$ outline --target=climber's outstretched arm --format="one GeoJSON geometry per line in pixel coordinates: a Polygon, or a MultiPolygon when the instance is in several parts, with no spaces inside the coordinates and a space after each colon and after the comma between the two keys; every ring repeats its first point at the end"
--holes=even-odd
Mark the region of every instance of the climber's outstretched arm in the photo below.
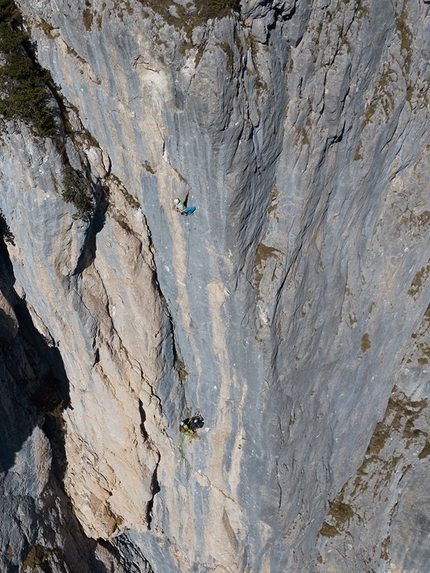
{"type": "Polygon", "coordinates": [[[183,203],[186,203],[188,196],[190,189],[191,191],[191,186],[188,186],[188,187],[185,194],[183,199],[183,203]]]}

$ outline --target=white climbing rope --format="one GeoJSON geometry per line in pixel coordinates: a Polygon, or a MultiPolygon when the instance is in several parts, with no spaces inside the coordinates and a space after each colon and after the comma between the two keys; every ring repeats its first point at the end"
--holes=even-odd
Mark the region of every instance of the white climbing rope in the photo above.
{"type": "Polygon", "coordinates": [[[188,277],[189,254],[190,248],[190,228],[189,224],[188,215],[186,217],[187,232],[186,247],[186,277],[188,277]]]}

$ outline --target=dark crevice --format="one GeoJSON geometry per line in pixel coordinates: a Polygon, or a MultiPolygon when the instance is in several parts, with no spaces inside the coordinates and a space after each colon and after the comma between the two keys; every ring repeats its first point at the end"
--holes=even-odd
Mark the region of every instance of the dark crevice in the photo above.
{"type": "MultiPolygon", "coordinates": [[[[159,461],[158,459],[157,465],[153,473],[152,478],[151,487],[152,499],[148,502],[146,510],[146,517],[149,529],[151,529],[150,525],[152,520],[152,512],[154,500],[154,496],[160,491],[160,488],[157,477],[157,470],[159,461]]],[[[148,433],[145,427],[146,417],[146,413],[143,407],[143,404],[141,400],[139,400],[139,411],[141,419],[140,429],[144,442],[148,441],[149,437],[148,433]]]]}
{"type": "MultiPolygon", "coordinates": [[[[21,448],[23,443],[31,434],[35,426],[42,424],[51,416],[61,418],[62,409],[70,407],[69,384],[61,356],[57,348],[50,346],[35,327],[25,303],[16,293],[13,286],[15,282],[12,266],[5,243],[5,231],[8,227],[3,224],[0,242],[0,290],[15,314],[7,314],[4,310],[0,314],[0,372],[2,401],[0,405],[0,409],[5,409],[0,428],[0,465],[3,472],[14,464],[15,455],[21,448]],[[16,420],[23,418],[22,422],[17,427],[16,420]]],[[[53,449],[58,455],[54,460],[59,462],[59,476],[63,473],[65,463],[64,442],[61,431],[58,436],[58,447],[54,444],[53,449]]],[[[47,424],[52,438],[55,424],[50,420],[47,424]]]]}
{"type": "Polygon", "coordinates": [[[148,434],[145,427],[146,418],[146,414],[144,410],[143,405],[141,400],[139,400],[139,411],[141,419],[140,430],[144,441],[148,441],[148,434]]]}
{"type": "Polygon", "coordinates": [[[160,492],[160,487],[157,476],[158,464],[153,473],[151,487],[152,496],[151,500],[147,503],[146,517],[148,525],[148,529],[151,529],[152,515],[154,500],[155,495],[160,492]]]}
{"type": "Polygon", "coordinates": [[[103,190],[101,185],[98,185],[98,192],[99,196],[93,216],[89,227],[87,231],[86,240],[73,275],[79,275],[94,262],[96,254],[96,235],[103,229],[106,218],[106,212],[108,205],[108,200],[106,195],[103,190]]]}

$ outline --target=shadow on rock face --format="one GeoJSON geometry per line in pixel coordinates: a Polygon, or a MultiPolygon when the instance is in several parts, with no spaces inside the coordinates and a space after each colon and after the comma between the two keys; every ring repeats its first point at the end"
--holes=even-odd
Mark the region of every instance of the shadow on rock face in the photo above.
{"type": "Polygon", "coordinates": [[[13,243],[13,238],[6,233],[8,226],[3,224],[0,211],[0,508],[2,519],[0,529],[0,570],[16,573],[28,568],[59,573],[78,570],[82,573],[105,573],[109,570],[124,573],[112,546],[103,547],[97,541],[87,538],[74,514],[63,488],[63,480],[66,468],[65,427],[62,415],[63,410],[70,407],[69,383],[59,349],[36,329],[24,300],[18,296],[14,288],[15,281],[13,269],[5,242],[13,243]],[[43,457],[43,439],[38,441],[35,436],[45,434],[50,446],[49,460],[43,457]],[[18,512],[20,516],[20,523],[10,517],[18,512]],[[44,432],[35,432],[38,427],[44,432]]]}
{"type": "Polygon", "coordinates": [[[25,303],[16,293],[13,287],[15,281],[3,234],[0,244],[0,414],[2,422],[0,426],[0,471],[7,471],[14,464],[15,456],[36,425],[41,426],[51,443],[54,463],[54,474],[61,480],[64,474],[65,462],[64,444],[61,411],[70,405],[69,384],[61,356],[57,348],[50,345],[35,327],[25,303]]]}
{"type": "Polygon", "coordinates": [[[79,259],[74,274],[76,275],[80,274],[91,265],[95,258],[96,252],[96,235],[103,229],[105,222],[105,215],[108,205],[108,200],[102,188],[98,186],[99,197],[96,208],[87,232],[85,246],[79,259]]]}

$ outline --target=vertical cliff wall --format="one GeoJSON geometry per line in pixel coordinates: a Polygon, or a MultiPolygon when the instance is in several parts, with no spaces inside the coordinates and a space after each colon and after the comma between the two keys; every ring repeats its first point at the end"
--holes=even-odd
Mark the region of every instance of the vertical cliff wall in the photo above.
{"type": "MultiPolygon", "coordinates": [[[[136,2],[37,2],[22,0],[19,4],[42,66],[49,70],[56,85],[56,137],[36,138],[24,124],[7,123],[0,152],[5,278],[2,287],[2,337],[27,370],[2,375],[2,409],[8,413],[2,457],[2,488],[14,511],[22,512],[13,536],[2,532],[2,565],[6,570],[65,571],[241,572],[423,571],[429,560],[426,470],[429,450],[428,419],[429,222],[428,5],[412,0],[375,7],[365,2],[243,1],[237,11],[223,9],[215,19],[199,12],[199,4],[136,2]],[[65,164],[87,181],[93,198],[91,216],[74,219],[75,207],[63,201],[65,164]],[[193,440],[178,434],[179,421],[199,409],[206,425],[193,440]],[[186,218],[171,210],[173,199],[188,187],[195,214],[186,218]],[[18,477],[25,465],[31,478],[18,477]]],[[[13,372],[8,352],[4,351],[4,369],[13,372]]]]}

